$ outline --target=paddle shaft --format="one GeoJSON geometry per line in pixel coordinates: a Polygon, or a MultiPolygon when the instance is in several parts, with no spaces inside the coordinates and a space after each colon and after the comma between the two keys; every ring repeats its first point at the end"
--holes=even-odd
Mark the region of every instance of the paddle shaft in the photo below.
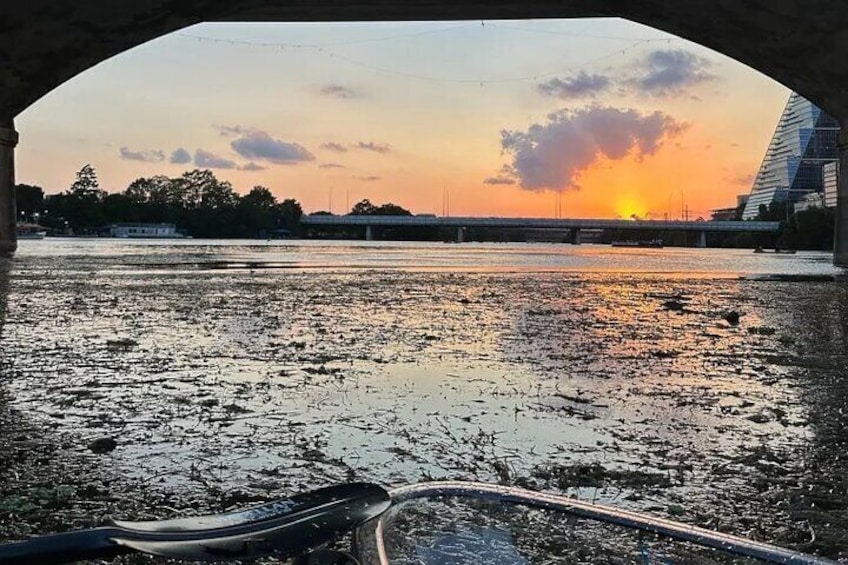
{"type": "Polygon", "coordinates": [[[121,554],[132,553],[132,549],[119,546],[112,541],[113,537],[120,535],[121,530],[107,527],[43,536],[22,542],[0,545],[0,565],[24,565],[36,563],[46,565],[55,565],[74,562],[86,559],[110,559],[121,554]]]}

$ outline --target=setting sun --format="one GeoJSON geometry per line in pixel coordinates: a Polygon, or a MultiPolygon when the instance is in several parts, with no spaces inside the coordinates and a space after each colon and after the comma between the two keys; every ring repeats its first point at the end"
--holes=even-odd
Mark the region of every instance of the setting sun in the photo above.
{"type": "Polygon", "coordinates": [[[617,215],[624,219],[644,219],[647,215],[647,209],[641,202],[634,198],[629,196],[625,196],[618,201],[615,207],[617,215]]]}

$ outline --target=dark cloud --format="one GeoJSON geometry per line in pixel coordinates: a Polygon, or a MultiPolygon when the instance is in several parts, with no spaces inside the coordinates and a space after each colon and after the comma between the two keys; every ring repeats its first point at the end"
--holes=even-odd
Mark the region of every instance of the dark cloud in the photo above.
{"type": "Polygon", "coordinates": [[[225,137],[233,137],[248,134],[255,130],[251,128],[246,128],[241,126],[235,125],[237,126],[212,126],[219,130],[220,134],[225,137]]]}
{"type": "Polygon", "coordinates": [[[568,99],[589,97],[593,98],[598,94],[607,90],[612,86],[612,80],[608,77],[603,75],[595,74],[590,75],[584,71],[575,76],[566,78],[554,78],[537,86],[537,90],[544,95],[551,96],[566,100],[568,99]]]}
{"type": "Polygon", "coordinates": [[[261,171],[266,169],[265,167],[260,165],[253,162],[250,162],[246,164],[239,167],[239,170],[246,171],[261,171]]]}
{"type": "Polygon", "coordinates": [[[335,142],[327,142],[319,146],[323,149],[336,152],[348,152],[347,148],[342,144],[335,142]]]}
{"type": "Polygon", "coordinates": [[[376,152],[381,154],[385,154],[391,152],[391,147],[387,144],[383,144],[372,142],[368,142],[358,141],[353,147],[358,149],[376,152]]]}
{"type": "Polygon", "coordinates": [[[234,169],[238,167],[235,162],[218,156],[210,152],[201,149],[197,149],[194,158],[194,164],[198,167],[212,169],[234,169]]]}
{"type": "Polygon", "coordinates": [[[381,177],[377,176],[360,176],[358,177],[353,177],[357,180],[363,181],[366,182],[373,182],[381,180],[381,177]]]}
{"type": "Polygon", "coordinates": [[[504,152],[512,156],[510,167],[524,189],[537,191],[547,189],[556,190],[580,188],[577,182],[578,175],[602,157],[612,160],[622,159],[632,152],[644,157],[656,153],[665,138],[677,135],[686,129],[686,125],[659,111],[646,115],[634,109],[620,109],[609,107],[591,106],[580,110],[572,111],[563,110],[549,115],[547,124],[534,124],[525,131],[501,131],[501,144],[504,152]]]}
{"type": "Polygon", "coordinates": [[[639,74],[630,78],[627,83],[642,94],[661,97],[666,96],[674,96],[682,94],[689,88],[715,79],[717,77],[708,71],[711,64],[708,60],[681,49],[656,50],[648,54],[639,66],[639,74]]]}
{"type": "Polygon", "coordinates": [[[349,99],[360,98],[363,96],[356,91],[348,87],[338,84],[329,84],[321,87],[320,92],[324,96],[342,99],[349,99]]]}
{"type": "Polygon", "coordinates": [[[192,157],[190,153],[185,149],[181,147],[172,152],[170,159],[170,163],[175,164],[186,164],[192,162],[192,157]]]}
{"type": "Polygon", "coordinates": [[[484,184],[495,185],[512,185],[516,184],[516,180],[512,178],[508,177],[500,176],[495,176],[493,177],[488,177],[484,180],[484,184]]]}
{"type": "Polygon", "coordinates": [[[516,174],[512,167],[508,165],[503,165],[498,175],[486,178],[483,182],[490,185],[512,185],[516,184],[516,174]]]}
{"type": "Polygon", "coordinates": [[[749,186],[753,184],[756,178],[754,174],[741,174],[730,180],[734,184],[744,186],[749,186]]]}
{"type": "Polygon", "coordinates": [[[267,132],[256,130],[243,133],[243,135],[230,143],[233,150],[244,158],[286,165],[307,161],[313,161],[316,157],[300,144],[273,139],[267,132]]]}
{"type": "Polygon", "coordinates": [[[146,162],[160,162],[165,160],[165,155],[163,151],[159,150],[151,150],[133,151],[126,147],[120,147],[120,155],[121,159],[128,160],[146,162]]]}
{"type": "Polygon", "coordinates": [[[346,166],[341,164],[333,163],[325,163],[320,165],[319,164],[319,168],[327,169],[338,168],[346,168],[346,166]]]}

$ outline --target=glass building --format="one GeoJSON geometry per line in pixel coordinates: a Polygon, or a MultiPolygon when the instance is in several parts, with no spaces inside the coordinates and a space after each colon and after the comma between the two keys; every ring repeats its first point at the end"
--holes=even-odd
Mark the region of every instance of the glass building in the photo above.
{"type": "Polygon", "coordinates": [[[742,216],[745,220],[756,218],[762,205],[767,206],[773,202],[800,201],[811,192],[824,193],[823,166],[838,159],[837,137],[839,130],[838,122],[809,101],[796,93],[792,93],[782,114],[756,177],[742,216]]]}

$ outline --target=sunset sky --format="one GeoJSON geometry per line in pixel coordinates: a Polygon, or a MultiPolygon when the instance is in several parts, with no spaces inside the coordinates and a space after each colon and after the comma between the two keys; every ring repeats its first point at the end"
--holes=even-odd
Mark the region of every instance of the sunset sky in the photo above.
{"type": "Polygon", "coordinates": [[[562,217],[679,217],[683,201],[693,217],[708,216],[710,209],[735,205],[735,195],[747,192],[790,91],[734,60],[662,32],[618,19],[578,20],[328,24],[202,24],[165,36],[104,62],[54,91],[19,116],[18,182],[41,185],[48,194],[67,189],[81,165],[93,164],[106,191],[121,191],[135,178],[160,174],[175,176],[195,168],[209,168],[244,194],[257,184],[269,187],[278,198],[296,197],[307,212],[328,209],[340,214],[365,197],[378,204],[391,201],[418,213],[442,213],[447,192],[451,215],[553,217],[560,191],[562,217]]]}

